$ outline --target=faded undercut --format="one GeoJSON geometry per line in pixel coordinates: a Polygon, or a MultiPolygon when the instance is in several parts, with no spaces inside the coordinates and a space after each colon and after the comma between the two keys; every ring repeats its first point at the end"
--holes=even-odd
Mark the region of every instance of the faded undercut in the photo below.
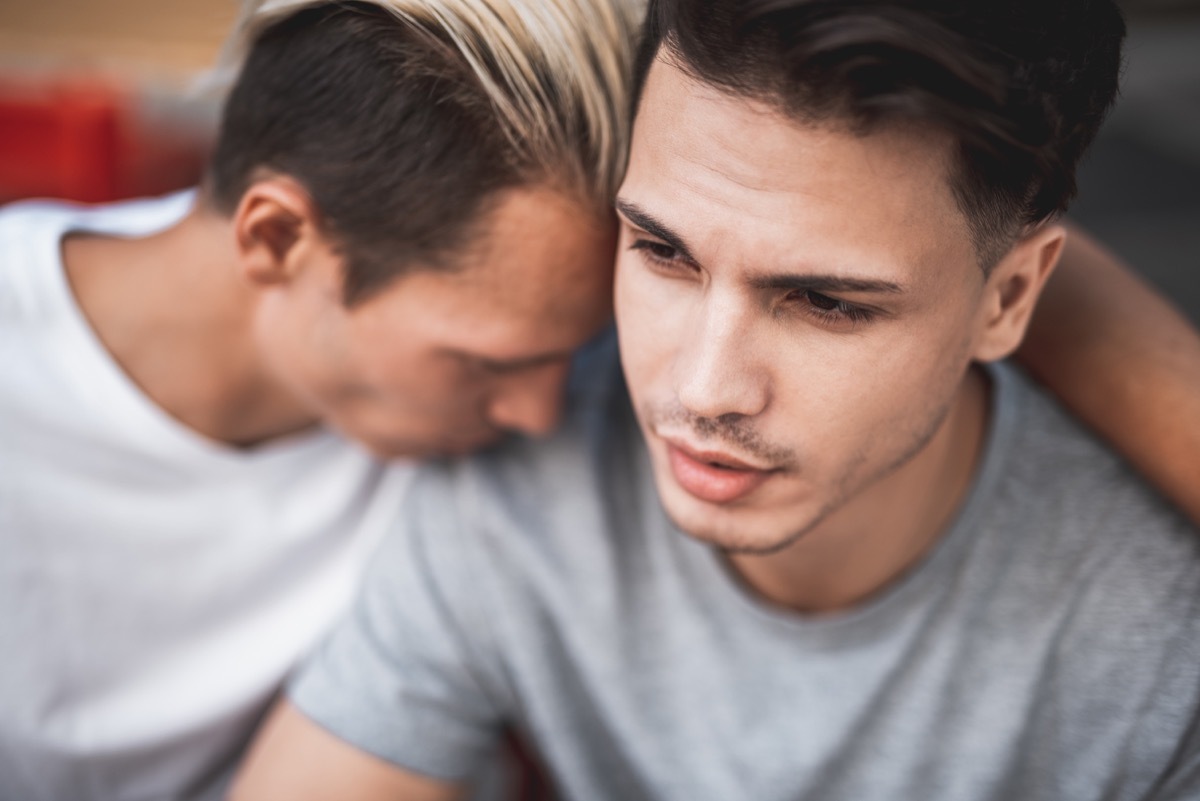
{"type": "Polygon", "coordinates": [[[238,74],[227,100],[207,183],[207,193],[216,209],[231,215],[251,182],[264,173],[285,173],[305,187],[321,215],[321,224],[346,257],[345,302],[361,301],[403,272],[415,268],[454,268],[456,258],[479,233],[480,223],[504,189],[546,184],[578,200],[582,210],[602,213],[609,205],[625,165],[628,139],[631,65],[642,10],[639,0],[376,0],[372,2],[313,2],[309,0],[249,0],[224,54],[225,68],[238,74]]]}

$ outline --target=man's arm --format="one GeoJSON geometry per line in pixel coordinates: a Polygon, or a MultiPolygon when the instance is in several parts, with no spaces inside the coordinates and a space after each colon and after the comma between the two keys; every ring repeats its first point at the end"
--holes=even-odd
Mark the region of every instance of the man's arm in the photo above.
{"type": "Polygon", "coordinates": [[[282,701],[272,713],[263,727],[240,770],[229,796],[230,801],[345,801],[453,801],[462,795],[458,786],[415,774],[362,751],[339,739],[310,720],[287,701],[282,701]]]}
{"type": "Polygon", "coordinates": [[[1061,398],[1068,407],[1103,436],[1200,526],[1200,335],[1181,314],[1078,228],[1073,228],[1059,266],[1046,287],[1018,357],[1033,374],[1061,398]]]}

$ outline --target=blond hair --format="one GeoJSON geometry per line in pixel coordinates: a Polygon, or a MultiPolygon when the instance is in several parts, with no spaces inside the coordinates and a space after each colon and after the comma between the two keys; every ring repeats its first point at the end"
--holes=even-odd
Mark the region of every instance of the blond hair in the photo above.
{"type": "MultiPolygon", "coordinates": [[[[643,0],[365,0],[366,4],[386,10],[407,26],[453,48],[478,81],[492,108],[497,124],[520,161],[583,190],[584,197],[602,205],[610,203],[625,169],[631,120],[631,73],[644,6],[643,0]]],[[[228,78],[234,75],[259,32],[301,10],[329,4],[327,0],[244,0],[238,22],[223,51],[218,71],[228,78]]]]}

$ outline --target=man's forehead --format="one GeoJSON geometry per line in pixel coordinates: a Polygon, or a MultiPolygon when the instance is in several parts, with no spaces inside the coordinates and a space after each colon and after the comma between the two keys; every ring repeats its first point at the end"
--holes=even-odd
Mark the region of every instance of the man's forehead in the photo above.
{"type": "Polygon", "coordinates": [[[680,152],[685,158],[699,155],[695,142],[702,141],[711,143],[715,152],[723,152],[729,156],[722,165],[727,169],[734,165],[734,157],[745,153],[747,143],[754,143],[753,152],[771,152],[780,167],[786,167],[794,155],[788,129],[790,122],[780,110],[757,99],[740,96],[712,85],[692,75],[674,59],[660,54],[650,68],[633,131],[631,161],[636,161],[648,147],[680,152]]]}
{"type": "Polygon", "coordinates": [[[837,116],[812,118],[789,112],[784,106],[711,85],[693,75],[672,60],[660,57],[651,68],[634,130],[632,162],[652,151],[672,153],[696,162],[701,154],[721,155],[721,168],[731,170],[740,166],[769,188],[773,181],[792,182],[828,162],[861,163],[881,180],[887,180],[889,170],[895,171],[917,161],[924,184],[948,194],[955,152],[953,137],[934,126],[896,121],[865,128],[852,120],[837,116]],[[770,162],[770,171],[760,169],[765,162],[770,162]]]}
{"type": "Polygon", "coordinates": [[[950,188],[947,163],[950,146],[948,138],[897,125],[861,135],[843,125],[802,123],[777,108],[706,85],[666,60],[652,66],[634,134],[630,168],[619,197],[662,220],[691,241],[705,233],[719,248],[752,251],[774,260],[815,261],[829,267],[914,262],[951,245],[966,252],[970,249],[969,229],[950,188]]]}
{"type": "Polygon", "coordinates": [[[611,209],[594,207],[557,190],[539,185],[506,191],[497,201],[487,216],[479,221],[479,235],[456,258],[456,269],[446,274],[445,289],[470,295],[489,296],[496,302],[527,304],[547,295],[561,296],[564,286],[584,284],[605,284],[611,264],[613,222],[611,209]]]}

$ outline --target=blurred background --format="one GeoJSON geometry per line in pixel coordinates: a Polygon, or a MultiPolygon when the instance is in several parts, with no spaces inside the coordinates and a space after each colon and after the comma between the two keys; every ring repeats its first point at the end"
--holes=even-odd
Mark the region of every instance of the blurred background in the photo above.
{"type": "Polygon", "coordinates": [[[1071,214],[1160,287],[1200,326],[1200,3],[1195,0],[1127,0],[1119,3],[1125,10],[1130,27],[1121,97],[1079,174],[1080,193],[1071,214]]]}
{"type": "Polygon", "coordinates": [[[94,202],[167,191],[196,182],[216,125],[219,98],[197,92],[196,83],[211,66],[236,15],[238,0],[35,0],[0,0],[0,202],[28,196],[52,196],[94,202]]]}
{"type": "MultiPolygon", "coordinates": [[[[196,91],[197,83],[213,63],[236,13],[236,0],[40,0],[36,2],[0,1],[0,202],[30,196],[58,196],[93,202],[163,192],[196,182],[217,117],[218,98],[196,91]]],[[[1122,0],[1131,28],[1121,100],[1080,173],[1080,194],[1072,215],[1165,291],[1199,325],[1200,321],[1200,0],[1122,0]]]]}

